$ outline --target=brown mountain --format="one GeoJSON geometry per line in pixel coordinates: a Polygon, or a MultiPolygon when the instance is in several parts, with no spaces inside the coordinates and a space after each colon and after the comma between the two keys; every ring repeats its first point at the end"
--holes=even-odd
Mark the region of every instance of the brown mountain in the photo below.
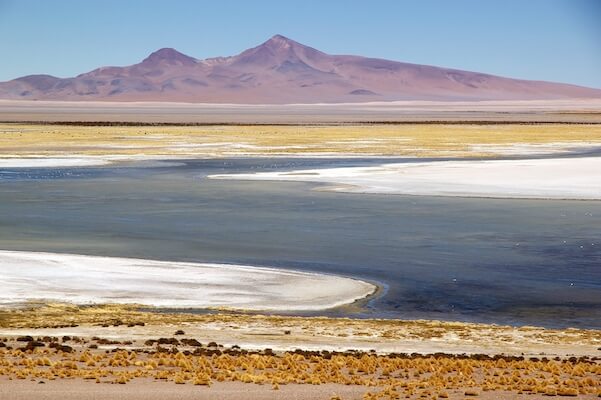
{"type": "Polygon", "coordinates": [[[139,63],[125,67],[103,67],[73,78],[63,79],[47,75],[31,75],[0,83],[0,98],[8,99],[132,101],[168,101],[222,103],[302,103],[410,100],[513,100],[579,98],[601,98],[601,90],[565,84],[512,79],[486,74],[349,55],[330,55],[276,34],[264,43],[234,56],[198,60],[168,48],[158,50],[139,63]]]}

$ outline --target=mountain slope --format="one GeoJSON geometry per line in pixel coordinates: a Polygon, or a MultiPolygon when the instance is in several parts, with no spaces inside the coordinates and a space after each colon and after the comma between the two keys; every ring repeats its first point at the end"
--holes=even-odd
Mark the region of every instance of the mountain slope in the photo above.
{"type": "Polygon", "coordinates": [[[31,75],[0,83],[0,99],[47,100],[167,101],[222,103],[296,103],[351,102],[405,100],[507,100],[585,98],[601,98],[601,90],[565,84],[537,81],[518,80],[479,73],[349,55],[329,55],[277,34],[264,43],[234,56],[198,60],[169,48],[157,50],[140,63],[125,67],[103,67],[75,77],[62,79],[47,75],[31,75]]]}

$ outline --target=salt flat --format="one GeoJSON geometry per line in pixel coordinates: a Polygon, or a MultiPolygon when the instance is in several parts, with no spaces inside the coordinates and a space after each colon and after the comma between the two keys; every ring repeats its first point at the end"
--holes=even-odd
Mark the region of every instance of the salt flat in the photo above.
{"type": "Polygon", "coordinates": [[[109,160],[105,158],[95,157],[64,157],[60,158],[56,157],[42,158],[33,158],[16,157],[12,158],[0,158],[0,168],[44,168],[67,167],[74,167],[97,166],[109,164],[109,160]]]}
{"type": "MultiPolygon", "coordinates": [[[[164,160],[164,157],[151,155],[137,154],[135,155],[68,155],[61,157],[44,156],[22,157],[13,155],[5,158],[0,158],[0,168],[12,169],[31,168],[62,168],[85,167],[94,167],[105,166],[111,164],[118,163],[123,167],[128,161],[136,162],[138,166],[148,166],[157,165],[166,166],[180,164],[176,161],[164,160]]],[[[190,157],[179,157],[180,161],[190,157]]]]}
{"type": "Polygon", "coordinates": [[[0,122],[34,122],[83,121],[162,123],[282,123],[287,124],[357,122],[446,121],[489,121],[601,122],[601,99],[583,99],[543,100],[469,101],[401,101],[354,103],[292,104],[221,104],[199,103],[156,102],[63,101],[0,100],[0,122]]]}
{"type": "Polygon", "coordinates": [[[201,308],[214,307],[250,310],[318,310],[331,308],[354,302],[373,293],[377,287],[369,283],[348,278],[329,275],[237,265],[209,264],[155,261],[149,260],[32,252],[0,251],[0,285],[4,288],[0,294],[0,304],[8,305],[32,300],[63,301],[79,304],[98,303],[132,303],[168,307],[194,307],[201,308]]]}
{"type": "Polygon", "coordinates": [[[384,164],[374,167],[350,167],[282,172],[269,172],[250,174],[213,175],[209,178],[220,179],[300,181],[330,184],[329,190],[344,191],[360,193],[379,193],[415,195],[514,198],[558,199],[601,199],[601,157],[583,157],[581,158],[561,158],[517,160],[447,161],[384,164]]]}

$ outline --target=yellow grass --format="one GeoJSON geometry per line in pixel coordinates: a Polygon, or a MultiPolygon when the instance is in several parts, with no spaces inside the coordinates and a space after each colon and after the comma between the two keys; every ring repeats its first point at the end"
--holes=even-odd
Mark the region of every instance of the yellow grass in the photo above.
{"type": "MultiPolygon", "coordinates": [[[[436,398],[449,398],[448,392],[477,397],[482,391],[504,392],[511,395],[520,393],[567,396],[588,395],[595,396],[601,388],[601,363],[588,359],[575,359],[570,361],[529,359],[513,357],[504,357],[402,356],[385,356],[366,353],[336,353],[301,352],[276,354],[267,351],[248,354],[216,348],[190,348],[184,353],[176,346],[169,348],[154,345],[136,350],[103,351],[86,349],[86,343],[69,341],[69,348],[66,353],[60,345],[53,347],[44,345],[33,350],[26,350],[20,343],[8,342],[12,349],[0,349],[0,378],[31,380],[81,379],[96,382],[126,384],[136,379],[152,379],[173,384],[210,386],[214,382],[239,382],[270,386],[274,391],[287,384],[321,385],[330,383],[359,386],[365,390],[363,399],[436,398]]],[[[58,344],[58,338],[47,337],[46,343],[58,344]]]]}
{"type": "Polygon", "coordinates": [[[491,345],[503,354],[503,343],[550,343],[552,349],[565,344],[598,346],[601,341],[601,332],[571,329],[555,330],[527,327],[519,328],[491,325],[433,321],[371,320],[224,314],[206,315],[141,311],[134,305],[101,305],[82,307],[63,304],[33,304],[26,308],[0,311],[0,326],[10,338],[0,338],[4,345],[0,350],[0,378],[31,380],[82,379],[91,382],[127,384],[136,379],[152,379],[173,384],[208,386],[216,382],[239,382],[265,385],[268,390],[277,390],[288,384],[321,385],[331,383],[362,387],[365,399],[432,398],[462,398],[488,392],[508,395],[529,394],[569,396],[578,395],[596,396],[601,389],[601,364],[594,358],[580,357],[542,358],[439,355],[402,355],[361,352],[253,351],[249,353],[209,342],[227,343],[205,331],[198,331],[198,327],[212,327],[213,332],[230,330],[238,340],[246,328],[251,336],[263,332],[258,339],[261,344],[266,336],[288,338],[297,336],[303,339],[290,349],[302,348],[306,335],[318,336],[320,343],[327,343],[328,338],[338,341],[337,335],[343,330],[351,337],[371,336],[373,344],[388,341],[401,342],[417,338],[439,341],[449,334],[467,342],[491,345]],[[63,338],[59,328],[51,338],[51,331],[35,331],[40,327],[76,326],[80,324],[91,327],[89,335],[63,338]],[[38,347],[28,346],[27,340],[17,340],[25,331],[45,343],[38,347]],[[125,330],[130,336],[115,336],[114,325],[137,325],[125,330]],[[110,340],[91,335],[107,334],[110,340]]]}
{"type": "Polygon", "coordinates": [[[354,125],[292,126],[208,126],[204,127],[168,126],[77,126],[0,124],[0,156],[54,156],[77,155],[116,156],[181,156],[190,157],[256,155],[266,156],[299,154],[303,155],[338,154],[429,157],[434,156],[491,156],[492,152],[470,149],[472,145],[492,145],[568,143],[590,142],[601,145],[601,125],[576,125],[554,124],[533,125],[515,124],[491,125],[461,124],[354,125]]]}
{"type": "Polygon", "coordinates": [[[176,313],[160,312],[151,308],[141,310],[139,306],[109,304],[105,305],[79,306],[68,304],[36,304],[32,303],[30,307],[11,309],[0,309],[0,329],[23,329],[56,328],[82,325],[95,326],[145,326],[146,328],[170,326],[172,330],[189,327],[211,327],[218,331],[242,332],[240,330],[248,329],[251,335],[255,332],[266,332],[278,336],[283,340],[309,336],[327,338],[337,341],[343,334],[350,339],[357,338],[367,338],[381,343],[403,340],[441,340],[451,335],[457,340],[476,343],[481,343],[484,336],[489,345],[511,342],[517,346],[535,342],[553,345],[572,345],[601,347],[601,331],[576,329],[555,330],[527,326],[518,328],[507,326],[471,323],[419,320],[365,319],[314,317],[272,316],[249,314],[201,314],[180,312],[176,313]],[[290,336],[286,331],[295,333],[290,336]]]}

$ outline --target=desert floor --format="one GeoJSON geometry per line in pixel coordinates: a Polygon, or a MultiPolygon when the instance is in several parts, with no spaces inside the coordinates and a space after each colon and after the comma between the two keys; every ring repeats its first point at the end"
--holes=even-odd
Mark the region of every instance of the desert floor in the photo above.
{"type": "Polygon", "coordinates": [[[70,122],[74,121],[120,123],[235,124],[294,124],[378,122],[460,122],[465,121],[520,122],[601,122],[601,101],[593,99],[572,99],[564,100],[441,102],[429,101],[407,101],[330,104],[299,104],[277,105],[272,104],[258,105],[141,102],[79,102],[0,100],[0,121],[13,122],[70,122]]]}
{"type": "Polygon", "coordinates": [[[0,391],[2,398],[23,399],[41,392],[40,398],[126,398],[132,392],[154,398],[169,391],[165,398],[179,398],[193,395],[221,398],[309,398],[383,399],[408,398],[463,398],[467,396],[485,398],[512,398],[540,396],[578,396],[591,399],[601,392],[600,332],[583,330],[548,330],[530,327],[516,328],[501,326],[432,321],[362,320],[223,314],[202,315],[179,313],[175,314],[140,311],[132,306],[113,306],[78,307],[63,305],[40,305],[24,309],[5,310],[0,315],[0,391]]]}
{"type": "MultiPolygon", "coordinates": [[[[572,329],[550,329],[432,321],[371,320],[238,314],[217,310],[208,314],[178,313],[132,305],[76,306],[61,304],[30,304],[25,307],[0,309],[0,399],[203,398],[378,399],[419,398],[541,398],[549,396],[576,396],[590,398],[601,396],[601,331],[572,329]]],[[[429,103],[298,106],[233,106],[134,104],[130,105],[0,102],[0,167],[6,168],[57,166],[89,166],[134,160],[165,160],[217,157],[354,157],[485,158],[597,152],[601,146],[601,102],[552,102],[474,103],[433,104],[429,103]],[[225,121],[249,125],[180,125],[184,123],[216,124],[225,121]],[[395,124],[370,124],[371,120],[395,124]],[[67,123],[77,116],[78,124],[67,123]],[[134,125],[143,120],[151,125],[134,125]]]]}
{"type": "MultiPolygon", "coordinates": [[[[311,399],[336,400],[359,400],[372,397],[364,393],[372,393],[361,386],[334,384],[313,385],[293,384],[280,386],[277,391],[268,385],[258,385],[233,382],[217,382],[210,387],[187,384],[183,385],[165,384],[151,380],[140,380],[131,382],[125,385],[111,384],[99,384],[78,380],[67,380],[45,381],[43,385],[25,380],[7,380],[0,377],[0,398],[7,400],[27,400],[31,399],[46,400],[99,400],[103,399],[118,400],[122,399],[135,400],[160,400],[201,399],[232,400],[254,399],[261,400],[307,400],[311,399]]],[[[460,390],[447,390],[442,397],[433,393],[429,396],[414,395],[409,397],[398,394],[403,392],[391,391],[392,396],[383,395],[379,398],[388,399],[401,398],[464,399],[468,398],[488,400],[505,399],[524,399],[539,400],[566,396],[548,394],[518,393],[509,391],[495,390],[483,392],[468,392],[460,390]]],[[[577,395],[580,399],[592,399],[599,398],[595,394],[577,395]]]]}

